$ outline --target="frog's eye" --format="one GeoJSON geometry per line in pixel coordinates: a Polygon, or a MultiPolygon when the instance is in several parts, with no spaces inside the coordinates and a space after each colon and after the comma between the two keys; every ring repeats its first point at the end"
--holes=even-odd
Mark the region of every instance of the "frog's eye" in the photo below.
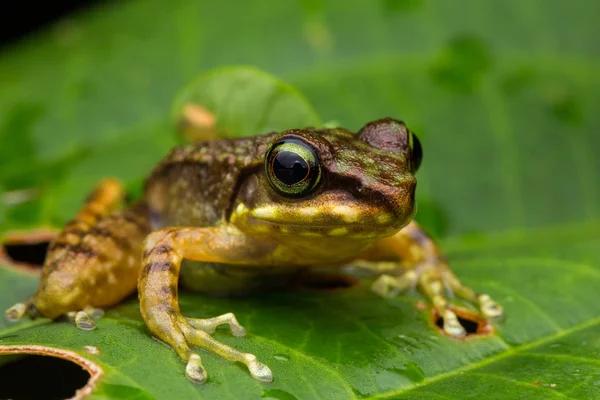
{"type": "Polygon", "coordinates": [[[423,156],[423,152],[421,144],[417,136],[409,130],[409,144],[411,152],[412,173],[416,172],[419,168],[421,164],[423,156]]]}
{"type": "Polygon", "coordinates": [[[285,196],[296,197],[306,195],[312,191],[320,181],[321,171],[317,156],[313,148],[306,143],[298,139],[292,138],[287,138],[278,141],[273,144],[267,153],[265,159],[265,164],[266,174],[271,185],[274,189],[285,196]]]}

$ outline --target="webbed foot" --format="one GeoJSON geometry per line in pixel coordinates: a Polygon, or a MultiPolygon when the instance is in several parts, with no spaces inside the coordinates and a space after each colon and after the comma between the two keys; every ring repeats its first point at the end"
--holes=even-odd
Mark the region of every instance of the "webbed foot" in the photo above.
{"type": "Polygon", "coordinates": [[[244,363],[247,367],[252,377],[260,381],[269,382],[273,381],[273,374],[267,366],[259,362],[254,354],[241,352],[214,339],[211,335],[219,325],[229,324],[233,336],[244,336],[247,332],[238,322],[233,313],[228,313],[217,317],[204,319],[197,319],[180,317],[173,317],[170,322],[174,322],[174,330],[166,337],[162,338],[177,351],[181,358],[188,361],[184,372],[190,381],[197,383],[204,383],[207,378],[207,373],[198,354],[191,351],[190,347],[200,347],[214,353],[227,360],[244,363]]]}
{"type": "Polygon", "coordinates": [[[394,276],[386,274],[380,276],[372,285],[373,291],[385,297],[393,297],[401,292],[418,286],[429,299],[443,320],[443,331],[451,337],[460,338],[466,336],[467,332],[460,322],[454,310],[456,306],[448,299],[456,296],[465,300],[476,306],[478,312],[472,312],[473,317],[488,320],[497,320],[503,317],[503,308],[486,294],[478,294],[468,287],[463,285],[443,261],[432,264],[423,264],[409,270],[398,276],[394,276]]]}
{"type": "MultiPolygon", "coordinates": [[[[218,317],[202,320],[198,319],[194,320],[186,319],[190,323],[182,325],[182,330],[187,341],[190,345],[201,347],[218,355],[227,360],[241,362],[246,365],[252,377],[260,381],[269,382],[273,381],[273,375],[270,369],[265,365],[259,362],[254,354],[247,353],[243,353],[214,339],[209,332],[214,332],[215,327],[224,323],[229,323],[233,336],[242,336],[246,334],[245,329],[238,324],[232,312],[218,317]]],[[[199,355],[192,353],[186,367],[186,376],[191,380],[195,382],[202,383],[206,378],[206,373],[202,367],[199,355]],[[200,372],[200,376],[203,380],[197,380],[196,372],[200,372]]]]}

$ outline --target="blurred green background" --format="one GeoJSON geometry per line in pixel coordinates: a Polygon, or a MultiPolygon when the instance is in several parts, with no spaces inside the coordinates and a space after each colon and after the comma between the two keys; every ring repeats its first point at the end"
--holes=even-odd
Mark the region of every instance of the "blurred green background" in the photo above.
{"type": "Polygon", "coordinates": [[[19,203],[12,192],[0,203],[0,230],[39,225],[60,225],[74,213],[86,193],[101,176],[114,175],[131,183],[143,176],[174,142],[170,108],[177,91],[199,73],[222,65],[243,64],[256,66],[294,85],[309,98],[324,121],[333,120],[350,129],[358,129],[367,121],[387,115],[402,119],[423,139],[425,158],[419,177],[418,197],[420,208],[418,218],[437,235],[451,236],[585,222],[599,219],[600,162],[595,154],[600,145],[600,114],[595,110],[600,102],[598,2],[589,0],[556,1],[404,0],[357,1],[339,0],[229,1],[225,2],[131,0],[100,4],[2,50],[0,61],[0,188],[7,193],[31,188],[41,191],[30,201],[19,203]]]}

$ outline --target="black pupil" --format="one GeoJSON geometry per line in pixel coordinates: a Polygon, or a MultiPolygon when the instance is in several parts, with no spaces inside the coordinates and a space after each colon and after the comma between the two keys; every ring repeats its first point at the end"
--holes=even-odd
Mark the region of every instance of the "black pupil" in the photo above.
{"type": "Polygon", "coordinates": [[[301,181],[307,177],[309,171],[309,167],[305,160],[297,154],[289,151],[280,151],[275,157],[273,161],[273,171],[276,177],[283,183],[287,185],[292,185],[301,181]]]}

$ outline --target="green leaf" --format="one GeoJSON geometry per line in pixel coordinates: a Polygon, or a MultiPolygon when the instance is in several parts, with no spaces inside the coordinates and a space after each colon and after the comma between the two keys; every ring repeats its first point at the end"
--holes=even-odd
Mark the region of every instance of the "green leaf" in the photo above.
{"type": "Polygon", "coordinates": [[[186,106],[195,105],[214,115],[215,119],[215,128],[218,137],[241,137],[254,136],[261,133],[280,131],[301,126],[312,126],[317,127],[321,125],[320,119],[310,105],[296,89],[254,68],[242,67],[228,67],[218,69],[211,73],[202,75],[183,89],[176,98],[174,108],[175,123],[179,122],[186,106]]]}
{"type": "MultiPolygon", "coordinates": [[[[80,15],[7,51],[0,61],[0,189],[0,222],[3,231],[61,224],[70,218],[99,177],[114,175],[129,183],[138,182],[174,142],[171,102],[182,86],[202,71],[228,64],[252,64],[289,82],[305,94],[323,118],[357,130],[367,121],[388,115],[403,119],[420,137],[426,153],[419,179],[417,218],[439,237],[453,268],[465,283],[496,297],[508,313],[493,336],[457,342],[440,335],[430,321],[429,314],[414,307],[418,294],[387,301],[369,293],[367,282],[346,291],[273,293],[246,299],[219,299],[183,294],[182,311],[191,316],[212,316],[232,310],[249,330],[248,338],[231,338],[225,331],[215,334],[220,340],[255,354],[275,371],[274,384],[255,383],[243,368],[202,352],[211,380],[200,388],[183,378],[183,365],[171,351],[148,336],[133,300],[111,310],[95,332],[80,332],[67,323],[25,322],[10,326],[0,321],[0,344],[35,343],[66,347],[97,361],[107,372],[94,395],[98,398],[350,398],[355,397],[424,399],[599,398],[600,351],[597,289],[600,277],[600,162],[594,151],[600,147],[600,118],[594,107],[600,102],[596,19],[600,4],[591,0],[572,0],[567,7],[558,2],[508,0],[503,2],[420,0],[270,2],[265,0],[231,2],[134,0],[106,6],[80,15]],[[94,344],[102,353],[93,357],[81,348],[94,344]],[[34,195],[32,200],[16,204],[5,200],[34,195]]],[[[0,268],[0,304],[8,306],[34,291],[35,278],[0,268]]]]}
{"type": "MultiPolygon", "coordinates": [[[[339,292],[287,291],[240,299],[213,298],[187,293],[182,294],[180,301],[183,314],[194,317],[207,317],[233,311],[250,333],[246,338],[234,338],[225,330],[219,330],[214,336],[228,344],[255,354],[274,371],[275,381],[269,385],[250,379],[245,367],[226,362],[214,355],[202,352],[203,361],[211,380],[201,387],[189,383],[183,376],[183,364],[172,351],[149,337],[139,314],[137,301],[130,301],[109,311],[94,332],[81,332],[67,322],[51,323],[27,329],[31,322],[9,327],[0,321],[0,344],[40,344],[71,349],[100,364],[106,374],[96,393],[99,398],[112,398],[135,393],[143,398],[258,398],[262,396],[276,398],[424,398],[464,398],[467,394],[473,398],[504,399],[519,395],[531,398],[593,398],[600,396],[600,387],[594,384],[600,371],[597,359],[600,354],[600,303],[591,300],[600,284],[600,272],[596,266],[600,261],[600,229],[596,226],[585,231],[589,239],[566,244],[558,250],[552,245],[546,248],[533,240],[522,250],[503,247],[504,258],[489,256],[477,250],[464,259],[453,263],[453,268],[467,283],[496,297],[506,308],[507,320],[497,325],[498,335],[459,341],[444,336],[433,326],[428,312],[415,308],[416,295],[384,300],[369,292],[367,283],[339,292]],[[565,255],[571,252],[587,256],[588,263],[575,263],[565,255]],[[88,345],[95,345],[102,354],[93,357],[82,349],[88,345]]],[[[29,294],[35,281],[0,268],[1,303],[10,304],[29,294]],[[13,293],[5,291],[17,282],[27,283],[27,288],[13,293]]]]}

